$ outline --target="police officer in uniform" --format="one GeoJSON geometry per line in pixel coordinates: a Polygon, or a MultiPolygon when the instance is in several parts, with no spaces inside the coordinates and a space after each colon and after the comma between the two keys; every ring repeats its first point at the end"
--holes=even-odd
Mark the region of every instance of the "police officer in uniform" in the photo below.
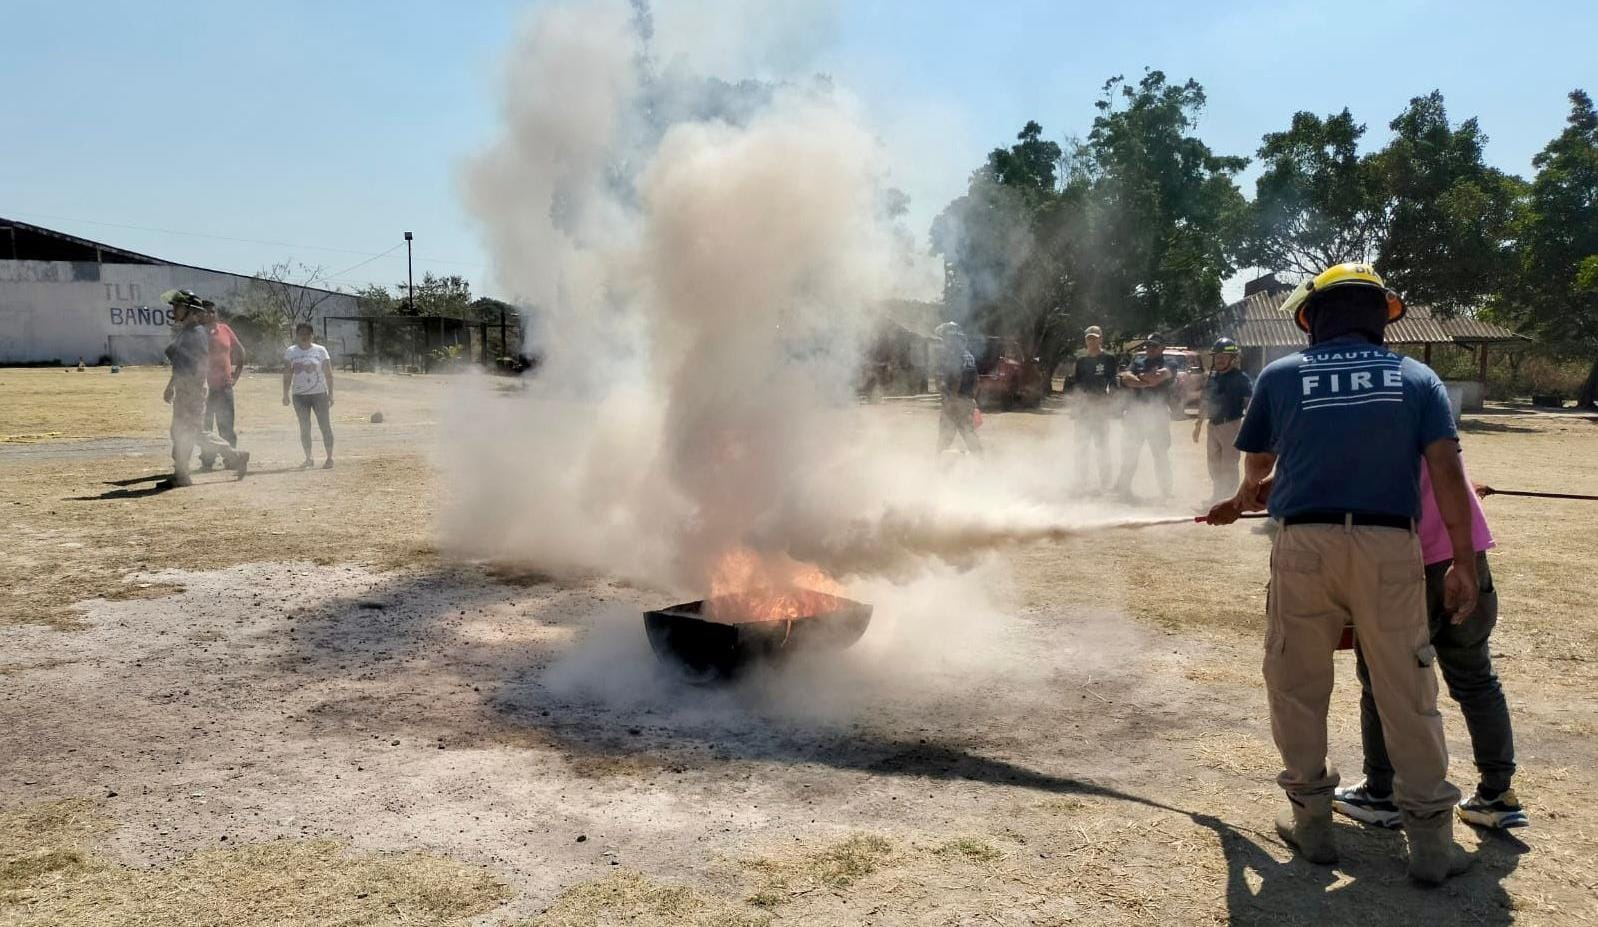
{"type": "Polygon", "coordinates": [[[1148,445],[1161,497],[1168,500],[1173,494],[1173,480],[1169,456],[1172,399],[1175,379],[1181,368],[1179,362],[1164,355],[1165,339],[1160,333],[1154,333],[1148,336],[1143,354],[1133,359],[1128,369],[1120,375],[1119,384],[1128,390],[1130,397],[1122,426],[1122,462],[1117,491],[1126,500],[1132,499],[1131,488],[1143,445],[1148,445]]]}
{"type": "Polygon", "coordinates": [[[1395,796],[1409,844],[1409,876],[1433,885],[1463,871],[1472,860],[1453,842],[1453,809],[1461,794],[1446,778],[1448,761],[1440,714],[1416,522],[1420,515],[1420,465],[1424,456],[1454,555],[1444,583],[1447,608],[1456,621],[1474,612],[1478,591],[1469,495],[1446,391],[1433,370],[1383,347],[1385,325],[1401,317],[1405,306],[1368,264],[1340,264],[1298,287],[1283,306],[1310,337],[1310,347],[1270,364],[1260,374],[1236,444],[1246,455],[1244,480],[1236,496],[1211,510],[1210,521],[1220,525],[1264,504],[1282,525],[1272,546],[1264,670],[1273,734],[1285,767],[1278,779],[1291,805],[1276,821],[1278,833],[1312,863],[1336,862],[1330,814],[1339,773],[1327,760],[1327,711],[1333,684],[1333,656],[1345,624],[1352,622],[1366,660],[1396,778],[1395,796]]]}
{"type": "Polygon", "coordinates": [[[1102,330],[1094,324],[1086,329],[1084,335],[1085,351],[1075,359],[1071,386],[1076,391],[1074,428],[1077,448],[1077,484],[1080,489],[1111,489],[1112,465],[1108,442],[1113,392],[1117,384],[1115,356],[1102,351],[1102,330]],[[1095,457],[1098,477],[1096,486],[1093,476],[1095,457]]]}
{"type": "Polygon", "coordinates": [[[192,485],[190,474],[190,460],[197,447],[203,457],[222,457],[227,468],[236,471],[240,480],[247,474],[249,452],[237,451],[205,430],[203,420],[206,406],[209,366],[210,334],[202,324],[204,317],[202,300],[187,290],[174,290],[162,295],[171,306],[177,330],[165,352],[173,370],[162,399],[172,405],[171,435],[174,470],[168,485],[180,487],[192,485]]]}

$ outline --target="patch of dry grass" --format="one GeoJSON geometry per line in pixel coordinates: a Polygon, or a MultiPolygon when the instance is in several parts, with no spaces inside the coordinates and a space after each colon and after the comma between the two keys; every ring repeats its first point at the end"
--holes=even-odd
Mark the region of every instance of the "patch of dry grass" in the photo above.
{"type": "MultiPolygon", "coordinates": [[[[281,407],[278,376],[249,373],[236,389],[246,444],[256,450],[249,479],[235,482],[231,473],[199,473],[194,488],[152,494],[153,482],[116,484],[169,470],[165,455],[101,458],[77,456],[0,458],[0,480],[9,488],[0,519],[12,542],[0,551],[0,566],[9,580],[0,589],[0,624],[39,623],[69,628],[76,621],[69,604],[94,597],[129,598],[169,595],[170,590],[126,585],[122,579],[130,573],[167,568],[215,569],[261,560],[308,560],[320,563],[351,562],[386,568],[432,560],[432,521],[443,490],[419,448],[376,457],[348,454],[361,440],[341,432],[339,469],[302,474],[272,460],[286,446],[297,463],[293,415],[281,407]]],[[[0,434],[49,442],[136,436],[164,442],[171,410],[160,398],[169,371],[150,367],[65,373],[60,369],[0,369],[0,434]]],[[[336,421],[351,426],[380,409],[390,423],[427,424],[435,421],[449,378],[340,373],[336,421]]]]}
{"type": "MultiPolygon", "coordinates": [[[[170,409],[160,397],[171,372],[165,367],[125,367],[115,375],[107,368],[90,368],[80,373],[59,368],[0,368],[0,407],[6,410],[0,423],[0,440],[29,443],[90,438],[151,436],[164,435],[170,423],[170,409]]],[[[338,371],[336,375],[339,403],[335,407],[336,421],[362,421],[373,411],[381,410],[390,421],[433,422],[438,399],[450,381],[444,377],[407,377],[338,371]]],[[[289,427],[293,417],[281,408],[281,378],[279,374],[247,372],[234,389],[240,410],[257,410],[289,427]]]]}
{"type": "Polygon", "coordinates": [[[775,858],[760,858],[745,862],[745,867],[756,875],[758,887],[748,899],[749,903],[768,908],[784,904],[797,896],[820,890],[841,890],[849,887],[887,863],[893,853],[893,846],[887,839],[874,835],[856,835],[837,843],[817,850],[775,858]]]}
{"type": "Polygon", "coordinates": [[[121,587],[103,596],[106,600],[133,600],[162,598],[180,594],[186,591],[186,587],[180,584],[160,582],[140,582],[126,583],[121,587]]]}
{"type": "Polygon", "coordinates": [[[552,906],[536,919],[524,923],[522,927],[606,927],[613,925],[645,925],[657,927],[763,927],[770,922],[770,916],[680,884],[655,881],[636,873],[621,873],[609,878],[580,883],[563,891],[552,906]]]}
{"type": "Polygon", "coordinates": [[[338,841],[282,841],[200,852],[163,868],[133,869],[96,854],[87,844],[110,827],[91,801],[69,800],[29,806],[0,815],[0,922],[10,927],[104,927],[133,924],[149,927],[246,927],[295,924],[346,925],[453,924],[492,910],[508,897],[511,891],[489,871],[421,853],[352,853],[338,841]]]}
{"type": "Polygon", "coordinates": [[[965,859],[978,862],[992,862],[1003,858],[1003,852],[986,841],[975,838],[960,838],[947,841],[934,848],[932,852],[939,856],[965,859]]]}
{"type": "Polygon", "coordinates": [[[1237,774],[1252,775],[1277,772],[1280,768],[1280,756],[1272,744],[1251,735],[1232,732],[1202,733],[1188,744],[1188,751],[1197,765],[1237,774]]]}
{"type": "Polygon", "coordinates": [[[304,560],[319,563],[360,563],[384,569],[429,562],[436,558],[431,536],[437,482],[427,460],[414,455],[346,460],[339,469],[304,473],[264,473],[236,482],[230,474],[201,474],[195,487],[140,497],[78,500],[114,489],[106,481],[128,476],[127,462],[111,459],[0,463],[0,477],[14,493],[13,503],[0,509],[0,524],[8,528],[13,542],[0,551],[0,568],[8,577],[0,592],[0,623],[41,623],[70,628],[77,620],[69,605],[86,599],[159,597],[181,591],[175,586],[128,584],[128,574],[165,569],[220,569],[247,562],[304,560]],[[404,486],[407,491],[376,494],[376,487],[404,486]]]}

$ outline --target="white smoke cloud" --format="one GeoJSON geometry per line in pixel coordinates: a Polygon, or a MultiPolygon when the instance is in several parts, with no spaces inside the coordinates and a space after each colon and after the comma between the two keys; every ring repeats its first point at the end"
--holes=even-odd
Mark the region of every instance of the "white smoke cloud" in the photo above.
{"type": "MultiPolygon", "coordinates": [[[[702,596],[715,559],[741,544],[822,564],[840,576],[909,578],[935,560],[970,567],[981,550],[1054,537],[1072,525],[1108,522],[1123,514],[1069,500],[1065,447],[997,449],[982,463],[951,468],[936,458],[925,418],[910,433],[860,412],[852,400],[861,351],[886,297],[925,296],[938,285],[890,208],[894,164],[853,98],[822,77],[747,82],[742,73],[796,73],[787,58],[763,71],[755,66],[792,19],[772,18],[749,39],[750,4],[721,3],[725,15],[706,15],[702,6],[589,0],[539,6],[514,50],[506,72],[503,133],[465,172],[469,200],[484,229],[501,288],[533,310],[534,348],[546,359],[524,395],[472,407],[448,424],[444,472],[458,485],[443,521],[447,542],[464,553],[519,560],[542,569],[599,571],[702,596]],[[707,75],[694,55],[752,70],[707,75]]],[[[797,34],[813,36],[828,7],[799,6],[797,34]]]]}
{"type": "MultiPolygon", "coordinates": [[[[528,397],[455,424],[450,471],[471,475],[445,525],[452,539],[470,551],[507,553],[547,565],[619,572],[687,588],[702,583],[712,558],[749,538],[807,472],[823,467],[834,449],[834,421],[851,395],[860,350],[881,300],[904,291],[905,237],[883,216],[889,164],[846,95],[822,79],[763,84],[716,82],[688,71],[687,34],[703,46],[717,31],[696,12],[695,29],[683,28],[683,7],[642,8],[597,0],[541,7],[529,23],[507,70],[504,135],[466,172],[469,200],[487,233],[500,286],[536,311],[537,350],[547,358],[528,397]],[[656,29],[677,46],[669,76],[652,67],[656,29]]],[[[719,22],[728,36],[737,34],[745,10],[719,22]]]]}

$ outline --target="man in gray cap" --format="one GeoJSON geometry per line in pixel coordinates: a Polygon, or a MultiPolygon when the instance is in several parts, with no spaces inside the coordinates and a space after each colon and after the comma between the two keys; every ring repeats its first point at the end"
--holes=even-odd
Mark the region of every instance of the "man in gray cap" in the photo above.
{"type": "Polygon", "coordinates": [[[1112,407],[1111,397],[1117,382],[1115,357],[1102,351],[1102,331],[1098,325],[1088,326],[1084,333],[1085,351],[1075,359],[1071,386],[1074,391],[1075,432],[1077,449],[1076,478],[1078,487],[1084,490],[1110,489],[1112,484],[1112,466],[1108,443],[1108,429],[1112,407]],[[1095,457],[1098,479],[1094,481],[1095,457]]]}
{"type": "Polygon", "coordinates": [[[1172,472],[1169,457],[1172,389],[1179,369],[1177,360],[1164,357],[1165,339],[1157,332],[1149,335],[1142,354],[1134,358],[1129,367],[1120,377],[1120,386],[1133,391],[1123,424],[1122,467],[1117,489],[1122,498],[1132,499],[1131,487],[1143,445],[1147,444],[1153,458],[1154,469],[1161,496],[1168,500],[1174,493],[1172,472]]]}

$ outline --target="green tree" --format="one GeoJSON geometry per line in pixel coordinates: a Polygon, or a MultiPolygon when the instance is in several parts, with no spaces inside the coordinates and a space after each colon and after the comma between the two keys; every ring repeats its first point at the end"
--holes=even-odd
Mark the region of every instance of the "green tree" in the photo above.
{"type": "Polygon", "coordinates": [[[1044,139],[1041,125],[1029,121],[1018,134],[1014,146],[992,150],[983,166],[971,175],[967,193],[950,203],[932,224],[933,251],[946,259],[945,303],[951,314],[979,334],[1015,339],[1024,355],[1041,358],[1048,367],[1066,347],[1070,281],[1056,233],[1063,198],[1058,184],[1063,152],[1058,144],[1044,139]]]}
{"type": "Polygon", "coordinates": [[[1386,148],[1370,157],[1368,167],[1386,203],[1386,227],[1377,258],[1379,269],[1409,299],[1446,314],[1477,308],[1508,283],[1515,264],[1513,231],[1524,186],[1520,180],[1485,164],[1482,155],[1487,138],[1473,117],[1455,128],[1449,122],[1441,93],[1415,98],[1389,125],[1396,135],[1386,148]]]}
{"type": "Polygon", "coordinates": [[[1089,311],[1123,333],[1180,326],[1210,314],[1221,306],[1221,282],[1234,271],[1234,257],[1247,221],[1247,205],[1233,178],[1247,163],[1247,158],[1217,155],[1194,133],[1207,98],[1196,80],[1171,85],[1161,71],[1150,70],[1134,85],[1117,76],[1106,82],[1091,132],[1073,153],[1066,194],[1079,211],[1062,222],[1062,238],[1074,252],[1068,262],[1077,278],[1077,299],[1086,301],[1089,311]]]}
{"type": "Polygon", "coordinates": [[[1598,399],[1598,113],[1589,94],[1579,89],[1570,93],[1571,110],[1565,129],[1533,159],[1537,173],[1530,186],[1526,211],[1519,227],[1519,282],[1503,301],[1505,311],[1549,342],[1590,358],[1593,364],[1577,398],[1581,406],[1592,407],[1598,399]]]}
{"type": "Polygon", "coordinates": [[[395,306],[396,302],[395,297],[383,286],[376,284],[370,284],[357,290],[356,295],[359,313],[363,316],[372,317],[381,317],[396,314],[395,306]]]}
{"type": "Polygon", "coordinates": [[[1041,126],[1029,121],[1010,148],[995,149],[971,177],[966,194],[949,204],[932,226],[933,249],[946,260],[945,300],[952,313],[982,333],[1016,338],[1025,351],[1051,366],[1075,347],[1081,326],[1094,321],[1120,334],[1181,325],[1219,309],[1221,281],[1233,271],[1233,254],[1247,220],[1247,205],[1233,179],[1247,159],[1215,155],[1194,133],[1205,99],[1198,83],[1169,84],[1162,72],[1149,71],[1134,85],[1119,77],[1107,81],[1090,134],[1065,157],[1059,146],[1043,139],[1041,126]]]}
{"type": "Polygon", "coordinates": [[[1034,251],[1033,227],[1037,211],[1055,194],[1056,170],[1062,152],[1056,143],[1042,140],[1042,127],[1030,121],[1017,136],[1017,144],[1007,149],[995,148],[983,166],[972,173],[966,194],[951,202],[934,221],[931,234],[934,253],[942,254],[946,262],[945,303],[951,314],[986,334],[1006,334],[1007,322],[1024,310],[1017,298],[1016,285],[1034,251]]]}
{"type": "MultiPolygon", "coordinates": [[[[423,280],[415,285],[414,303],[402,298],[396,300],[396,313],[457,318],[467,318],[472,300],[470,284],[465,278],[458,275],[436,276],[430,272],[425,274],[423,280]]],[[[398,284],[396,290],[403,294],[406,288],[404,284],[398,284]]]]}
{"type": "Polygon", "coordinates": [[[475,320],[496,323],[500,320],[502,312],[506,319],[515,323],[519,317],[517,308],[512,304],[490,297],[477,297],[469,304],[467,317],[475,320]]]}
{"type": "Polygon", "coordinates": [[[1370,261],[1375,257],[1385,231],[1386,209],[1377,179],[1357,150],[1365,129],[1346,109],[1323,119],[1309,112],[1296,112],[1287,131],[1265,134],[1257,154],[1265,168],[1257,181],[1241,258],[1244,264],[1312,276],[1330,265],[1352,261],[1370,261]]]}

